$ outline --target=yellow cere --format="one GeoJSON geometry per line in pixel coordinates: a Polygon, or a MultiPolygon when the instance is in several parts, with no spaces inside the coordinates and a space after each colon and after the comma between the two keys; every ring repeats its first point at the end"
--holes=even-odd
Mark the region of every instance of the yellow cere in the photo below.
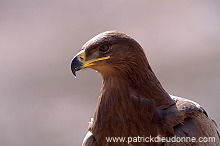
{"type": "Polygon", "coordinates": [[[83,67],[87,67],[95,64],[92,63],[99,61],[104,60],[111,58],[109,57],[111,56],[106,56],[108,57],[104,57],[100,58],[87,61],[84,63],[83,67]]]}

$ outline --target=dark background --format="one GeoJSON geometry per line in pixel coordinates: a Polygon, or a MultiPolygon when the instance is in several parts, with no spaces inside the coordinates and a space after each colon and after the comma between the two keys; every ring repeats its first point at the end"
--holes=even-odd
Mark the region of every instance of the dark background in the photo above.
{"type": "Polygon", "coordinates": [[[145,50],[149,61],[154,71],[164,87],[171,94],[188,98],[197,102],[203,106],[211,117],[220,125],[219,105],[220,101],[219,95],[220,91],[220,69],[219,65],[220,59],[220,0],[186,0],[182,1],[172,0],[144,0],[134,1],[122,0],[102,1],[94,0],[90,1],[82,0],[81,1],[67,0],[0,0],[0,146],[76,146],[81,145],[82,140],[87,130],[88,122],[92,116],[95,108],[101,83],[101,76],[93,70],[87,69],[78,73],[78,77],[75,79],[70,70],[70,63],[72,58],[80,49],[83,44],[92,37],[101,32],[108,30],[118,30],[127,33],[139,42],[145,50]]]}

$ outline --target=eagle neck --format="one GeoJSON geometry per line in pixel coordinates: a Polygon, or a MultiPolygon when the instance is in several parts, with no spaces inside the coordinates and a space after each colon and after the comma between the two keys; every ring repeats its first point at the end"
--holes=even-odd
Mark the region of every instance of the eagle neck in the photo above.
{"type": "Polygon", "coordinates": [[[94,135],[98,141],[102,141],[103,137],[114,136],[123,136],[127,137],[129,136],[148,135],[157,136],[156,128],[152,121],[156,108],[155,101],[152,99],[144,99],[137,94],[132,88],[129,88],[129,84],[121,78],[117,79],[118,80],[112,79],[104,80],[97,106],[94,116],[94,119],[91,130],[94,135]]]}
{"type": "Polygon", "coordinates": [[[142,64],[141,62],[133,64],[131,63],[128,65],[124,65],[127,67],[125,68],[117,68],[112,71],[110,75],[103,75],[103,85],[101,91],[101,96],[106,90],[106,94],[111,94],[117,93],[117,89],[121,91],[117,94],[121,94],[123,92],[128,93],[132,91],[139,95],[143,98],[150,99],[154,100],[157,108],[162,109],[166,108],[173,104],[174,104],[174,102],[171,98],[169,94],[166,92],[152,70],[149,64],[148,65],[148,61],[143,59],[142,64]]]}

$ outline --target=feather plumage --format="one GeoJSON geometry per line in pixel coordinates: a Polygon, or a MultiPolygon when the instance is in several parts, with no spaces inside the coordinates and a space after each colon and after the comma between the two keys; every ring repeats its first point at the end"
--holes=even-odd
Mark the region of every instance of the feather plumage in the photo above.
{"type": "MultiPolygon", "coordinates": [[[[83,62],[94,60],[90,68],[97,70],[103,77],[102,87],[93,119],[89,125],[89,131],[83,142],[83,146],[107,146],[128,145],[128,143],[109,143],[106,141],[106,137],[124,137],[149,136],[158,137],[156,136],[169,137],[175,136],[180,137],[215,137],[215,142],[208,142],[204,143],[198,142],[185,142],[180,145],[220,145],[219,136],[216,124],[208,116],[204,109],[198,104],[192,101],[179,97],[171,96],[165,91],[150,67],[145,54],[142,48],[134,39],[123,33],[115,31],[109,31],[100,34],[87,42],[82,48],[85,52],[83,62]],[[99,51],[99,47],[104,44],[108,44],[111,48],[104,53],[99,51]],[[106,58],[106,56],[110,56],[106,60],[96,61],[100,58],[106,58]]],[[[171,142],[133,143],[135,142],[129,144],[133,146],[151,145],[156,146],[156,145],[161,146],[179,145],[180,143],[171,142]]],[[[75,68],[80,69],[73,64],[72,69],[75,73],[75,68]]]]}

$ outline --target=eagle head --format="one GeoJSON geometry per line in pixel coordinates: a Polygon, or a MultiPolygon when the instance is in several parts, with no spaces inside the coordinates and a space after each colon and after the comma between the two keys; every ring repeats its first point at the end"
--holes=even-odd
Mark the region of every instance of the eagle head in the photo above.
{"type": "Polygon", "coordinates": [[[132,72],[135,70],[139,70],[144,64],[148,64],[147,61],[146,57],[142,48],[139,44],[139,43],[129,36],[124,33],[116,31],[106,31],[94,37],[84,44],[82,48],[78,54],[76,54],[71,63],[71,69],[74,75],[76,76],[76,71],[86,68],[91,68],[98,71],[100,73],[104,76],[109,76],[117,74],[118,75],[122,74],[132,72]]]}

